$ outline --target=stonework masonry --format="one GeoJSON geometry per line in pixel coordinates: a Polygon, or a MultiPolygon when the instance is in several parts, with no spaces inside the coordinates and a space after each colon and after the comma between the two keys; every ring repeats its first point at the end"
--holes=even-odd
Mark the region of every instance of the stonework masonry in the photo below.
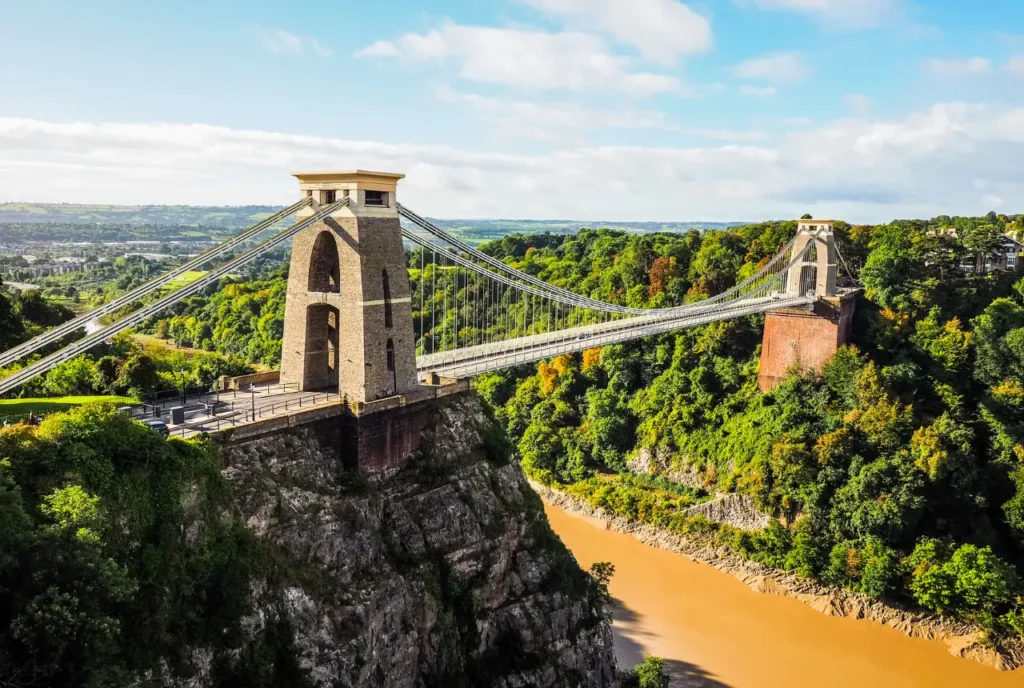
{"type": "MultiPolygon", "coordinates": [[[[349,205],[300,233],[294,238],[287,293],[282,360],[282,383],[298,383],[302,389],[337,389],[351,402],[367,402],[412,391],[417,387],[414,332],[411,310],[411,296],[395,196],[397,175],[360,172],[297,174],[306,193],[329,191],[339,200],[348,195],[349,205]],[[386,207],[366,207],[366,190],[386,189],[386,207]],[[390,294],[385,294],[385,274],[390,294]]],[[[299,213],[300,218],[313,212],[308,210],[299,213]]]]}
{"type": "Polygon", "coordinates": [[[280,432],[304,427],[309,429],[321,440],[325,450],[332,448],[339,466],[349,471],[360,470],[370,474],[383,473],[402,466],[419,450],[420,438],[430,416],[445,399],[466,397],[470,390],[469,382],[464,380],[436,387],[421,386],[409,395],[395,396],[373,402],[336,403],[309,410],[299,410],[287,415],[277,416],[214,433],[216,440],[225,445],[248,442],[280,432]]]}
{"type": "Polygon", "coordinates": [[[766,316],[759,376],[759,386],[762,391],[769,391],[785,378],[787,372],[794,366],[805,372],[813,370],[820,373],[839,347],[849,342],[855,306],[855,294],[845,294],[841,296],[820,298],[811,309],[781,309],[768,312],[766,316]]]}
{"type": "Polygon", "coordinates": [[[790,270],[787,288],[788,293],[798,295],[811,288],[818,296],[834,296],[837,292],[837,278],[838,274],[837,255],[831,221],[801,220],[798,224],[798,231],[791,253],[792,257],[800,256],[803,260],[790,270]]]}

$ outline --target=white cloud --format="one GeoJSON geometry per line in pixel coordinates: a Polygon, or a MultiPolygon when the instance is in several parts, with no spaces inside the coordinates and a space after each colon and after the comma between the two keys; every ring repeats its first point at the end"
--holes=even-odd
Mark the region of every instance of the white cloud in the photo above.
{"type": "Polygon", "coordinates": [[[805,66],[802,56],[796,52],[780,52],[766,54],[758,57],[745,60],[731,67],[730,71],[735,78],[746,80],[761,80],[777,84],[788,84],[800,82],[807,78],[810,72],[809,68],[805,66]]]}
{"type": "Polygon", "coordinates": [[[746,142],[762,140],[768,138],[767,134],[763,132],[753,130],[743,131],[719,129],[688,129],[683,132],[692,135],[715,140],[734,142],[746,142]]]}
{"type": "Polygon", "coordinates": [[[761,9],[800,12],[810,15],[829,28],[844,30],[859,30],[881,26],[900,16],[903,9],[903,0],[754,0],[754,4],[761,9]]]}
{"type": "Polygon", "coordinates": [[[776,96],[777,92],[776,88],[772,87],[760,87],[748,85],[742,85],[740,88],[740,93],[747,96],[766,97],[776,96]]]}
{"type": "Polygon", "coordinates": [[[356,57],[397,58],[413,62],[449,59],[459,64],[459,76],[467,80],[541,91],[563,89],[578,92],[588,90],[616,91],[643,96],[680,89],[680,81],[674,76],[634,70],[628,58],[612,53],[601,37],[577,32],[548,33],[540,31],[464,26],[452,23],[424,34],[408,33],[393,41],[378,41],[357,52],[356,57]]]}
{"type": "Polygon", "coordinates": [[[631,109],[606,109],[590,108],[569,102],[555,102],[549,103],[488,97],[477,94],[463,93],[446,87],[439,89],[438,94],[441,100],[465,105],[480,118],[496,124],[504,135],[523,138],[549,138],[552,130],[644,129],[651,128],[663,129],[667,127],[665,114],[659,111],[639,111],[631,109]]]}
{"type": "Polygon", "coordinates": [[[871,113],[874,103],[873,99],[869,96],[863,94],[853,93],[844,94],[844,103],[859,116],[865,116],[871,113]]]}
{"type": "Polygon", "coordinates": [[[403,57],[403,51],[399,49],[395,43],[385,40],[378,40],[355,53],[355,57],[368,58],[375,57],[398,58],[403,57]]]}
{"type": "Polygon", "coordinates": [[[597,30],[612,36],[621,42],[634,46],[646,57],[668,64],[674,64],[680,56],[705,51],[713,45],[712,26],[708,20],[677,0],[522,0],[528,4],[548,14],[567,17],[583,28],[597,30]]]}
{"type": "Polygon", "coordinates": [[[750,219],[797,216],[805,212],[860,222],[905,217],[988,213],[994,199],[1024,199],[1024,179],[1019,162],[1024,156],[1024,109],[955,103],[937,105],[903,118],[887,121],[848,119],[781,133],[759,142],[668,147],[634,146],[552,146],[540,154],[479,152],[446,145],[413,145],[236,129],[198,124],[64,123],[0,117],[0,200],[135,203],[239,204],[288,202],[299,193],[289,171],[304,168],[366,167],[407,173],[399,191],[402,201],[422,213],[445,217],[560,217],[619,220],[750,219]],[[982,191],[974,186],[980,169],[990,181],[982,191]],[[642,206],[622,200],[643,197],[642,206]]]}
{"type": "Polygon", "coordinates": [[[1014,56],[1008,60],[1004,66],[1005,71],[1013,75],[1024,77],[1024,56],[1014,56]]]}
{"type": "Polygon", "coordinates": [[[984,74],[990,71],[991,65],[989,60],[981,57],[963,59],[932,59],[925,62],[925,67],[931,72],[938,75],[950,77],[984,74]]]}
{"type": "Polygon", "coordinates": [[[294,34],[282,29],[270,29],[262,27],[254,27],[253,31],[264,47],[276,54],[304,54],[308,51],[320,57],[331,57],[334,53],[333,49],[321,43],[313,37],[294,34]]]}

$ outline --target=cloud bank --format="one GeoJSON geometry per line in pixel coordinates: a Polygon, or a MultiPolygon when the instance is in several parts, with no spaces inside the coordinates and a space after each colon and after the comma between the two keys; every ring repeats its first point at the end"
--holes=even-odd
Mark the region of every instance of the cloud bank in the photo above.
{"type": "Polygon", "coordinates": [[[791,217],[807,212],[832,215],[852,221],[884,221],[897,217],[1016,210],[1000,207],[1003,199],[1024,198],[1024,109],[953,103],[939,105],[892,122],[849,119],[769,137],[705,131],[731,141],[720,144],[684,147],[592,146],[558,149],[538,155],[476,152],[445,145],[403,145],[221,127],[202,124],[65,123],[0,117],[0,200],[132,203],[239,204],[286,204],[298,194],[289,172],[299,169],[362,167],[407,173],[399,191],[403,201],[421,213],[444,217],[514,217],[625,220],[734,220],[791,217]]]}

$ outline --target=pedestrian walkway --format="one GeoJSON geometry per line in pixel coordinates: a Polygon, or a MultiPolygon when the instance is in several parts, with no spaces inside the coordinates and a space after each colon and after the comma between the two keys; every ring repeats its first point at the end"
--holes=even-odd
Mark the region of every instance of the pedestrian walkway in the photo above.
{"type": "Polygon", "coordinates": [[[203,433],[221,430],[271,417],[285,415],[299,410],[341,402],[341,395],[335,391],[299,391],[297,384],[253,384],[246,389],[187,395],[183,400],[179,395],[148,403],[126,407],[126,412],[133,418],[141,421],[159,419],[167,423],[171,436],[188,437],[203,433]],[[174,408],[182,408],[184,418],[182,423],[173,423],[172,412],[174,408]]]}

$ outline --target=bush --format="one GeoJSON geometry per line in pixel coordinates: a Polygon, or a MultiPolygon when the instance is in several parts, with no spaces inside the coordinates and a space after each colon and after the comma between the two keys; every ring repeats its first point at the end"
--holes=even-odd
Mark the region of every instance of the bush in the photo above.
{"type": "Polygon", "coordinates": [[[649,655],[645,655],[643,662],[635,667],[625,678],[623,682],[623,688],[668,688],[670,684],[669,678],[664,669],[664,661],[660,658],[649,655]]]}
{"type": "Polygon", "coordinates": [[[1010,603],[1021,588],[1020,579],[1012,567],[995,555],[989,547],[980,548],[974,545],[962,545],[949,555],[950,548],[939,541],[927,539],[920,542],[907,561],[912,573],[909,588],[917,603],[936,612],[950,612],[960,615],[974,615],[988,621],[997,610],[1010,603]]]}

